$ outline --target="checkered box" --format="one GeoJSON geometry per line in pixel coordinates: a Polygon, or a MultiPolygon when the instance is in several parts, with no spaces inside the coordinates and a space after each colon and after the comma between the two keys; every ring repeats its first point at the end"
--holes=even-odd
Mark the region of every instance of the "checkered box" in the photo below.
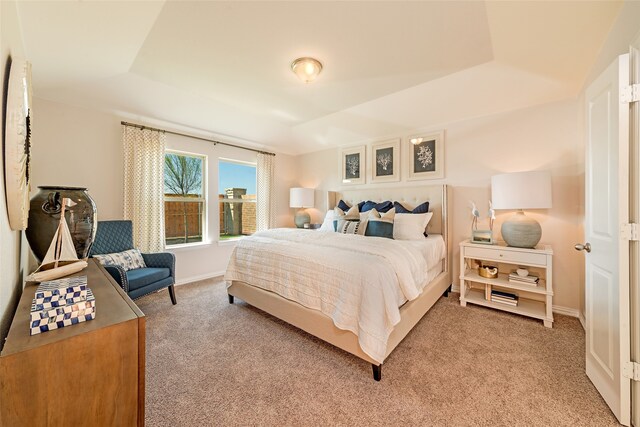
{"type": "Polygon", "coordinates": [[[87,297],[87,276],[78,276],[76,277],[59,279],[51,281],[42,282],[36,289],[35,298],[37,300],[42,300],[41,303],[50,302],[44,300],[56,296],[65,299],[75,297],[87,297]]]}
{"type": "Polygon", "coordinates": [[[43,310],[70,305],[87,300],[87,290],[80,292],[75,292],[72,294],[67,293],[64,297],[56,295],[50,297],[34,299],[32,305],[32,311],[38,311],[43,310]]]}
{"type": "Polygon", "coordinates": [[[67,305],[44,310],[35,310],[36,304],[32,304],[32,309],[30,323],[30,334],[33,335],[51,330],[56,329],[94,319],[96,311],[95,308],[95,298],[90,289],[87,289],[87,296],[86,300],[67,305]]]}

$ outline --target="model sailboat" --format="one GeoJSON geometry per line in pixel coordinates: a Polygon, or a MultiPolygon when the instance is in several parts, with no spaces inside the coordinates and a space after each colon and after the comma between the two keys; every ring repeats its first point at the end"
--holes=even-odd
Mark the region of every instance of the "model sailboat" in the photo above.
{"type": "Polygon", "coordinates": [[[39,282],[56,279],[82,270],[88,266],[86,260],[79,260],[77,256],[71,235],[65,217],[66,208],[76,205],[70,198],[63,198],[59,223],[50,246],[39,268],[28,276],[27,280],[32,281],[39,282]]]}

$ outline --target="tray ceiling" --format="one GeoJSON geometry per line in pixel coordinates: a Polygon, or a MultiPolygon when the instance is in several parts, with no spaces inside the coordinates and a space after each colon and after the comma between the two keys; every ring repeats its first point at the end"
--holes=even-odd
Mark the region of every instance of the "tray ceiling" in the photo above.
{"type": "MultiPolygon", "coordinates": [[[[577,95],[620,8],[620,2],[423,2],[417,1],[355,2],[188,2],[66,2],[18,2],[19,15],[27,55],[33,66],[35,97],[108,111],[145,120],[157,120],[237,137],[292,154],[320,149],[318,142],[331,146],[432,124],[425,116],[385,123],[378,119],[401,110],[432,109],[438,113],[437,104],[448,103],[437,87],[451,87],[453,82],[468,86],[471,94],[477,85],[494,85],[496,93],[514,89],[510,78],[490,79],[488,70],[517,76],[522,92],[514,107],[577,95]],[[303,85],[288,68],[292,60],[301,56],[314,56],[323,62],[325,68],[315,83],[303,85]],[[439,99],[428,98],[431,92],[439,99]]],[[[488,100],[465,114],[471,116],[510,108],[509,101],[488,100]]],[[[454,95],[445,108],[453,112],[465,100],[454,95]]]]}

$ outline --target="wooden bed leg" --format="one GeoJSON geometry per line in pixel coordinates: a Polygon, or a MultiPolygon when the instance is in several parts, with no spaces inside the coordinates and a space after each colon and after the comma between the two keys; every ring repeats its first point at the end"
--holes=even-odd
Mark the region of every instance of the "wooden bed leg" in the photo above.
{"type": "Polygon", "coordinates": [[[444,297],[448,297],[450,292],[452,291],[452,285],[449,285],[449,286],[445,291],[443,294],[444,297]]]}
{"type": "Polygon", "coordinates": [[[378,365],[372,364],[373,373],[373,377],[375,381],[380,381],[381,379],[381,373],[382,365],[378,365]]]}
{"type": "Polygon", "coordinates": [[[233,304],[234,302],[234,296],[230,294],[228,294],[228,298],[229,304],[233,304]]]}

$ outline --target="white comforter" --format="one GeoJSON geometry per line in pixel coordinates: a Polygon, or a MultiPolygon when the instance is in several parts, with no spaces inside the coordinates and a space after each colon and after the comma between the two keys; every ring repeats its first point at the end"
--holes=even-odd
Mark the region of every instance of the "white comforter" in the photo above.
{"type": "Polygon", "coordinates": [[[238,242],[228,265],[225,278],[229,285],[234,280],[242,281],[263,289],[271,291],[310,308],[318,310],[330,317],[338,328],[351,331],[357,336],[362,350],[379,363],[383,363],[388,338],[393,328],[400,320],[399,306],[405,301],[417,298],[427,283],[428,258],[439,260],[444,259],[446,248],[440,236],[441,244],[429,245],[430,249],[405,242],[382,238],[291,229],[275,229],[257,233],[238,242]]]}

